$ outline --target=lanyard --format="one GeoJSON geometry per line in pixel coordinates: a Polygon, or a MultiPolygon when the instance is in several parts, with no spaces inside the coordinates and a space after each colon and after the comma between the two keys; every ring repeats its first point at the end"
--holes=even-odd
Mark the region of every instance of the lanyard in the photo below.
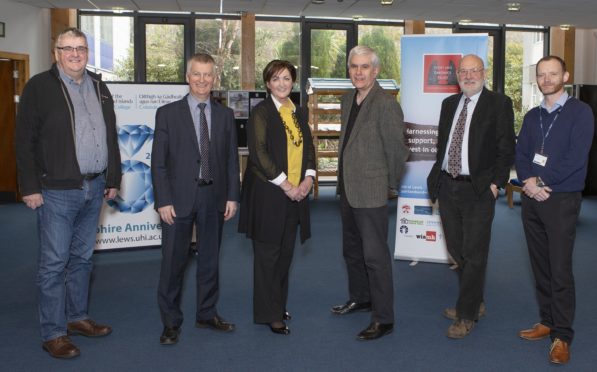
{"type": "MultiPolygon", "coordinates": [[[[540,150],[540,154],[544,154],[544,150],[545,140],[547,139],[554,124],[562,110],[563,110],[565,103],[558,110],[554,118],[551,122],[545,134],[544,129],[542,117],[542,109],[540,106],[539,108],[540,126],[542,134],[542,142],[540,150]]],[[[570,99],[570,97],[567,98],[570,99]]]]}

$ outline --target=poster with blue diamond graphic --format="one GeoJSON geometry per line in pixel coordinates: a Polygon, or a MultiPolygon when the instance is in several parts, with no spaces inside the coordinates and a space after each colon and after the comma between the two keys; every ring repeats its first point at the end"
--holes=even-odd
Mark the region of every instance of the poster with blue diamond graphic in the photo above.
{"type": "Polygon", "coordinates": [[[104,203],[96,235],[96,250],[121,249],[149,246],[159,246],[161,242],[161,226],[159,217],[155,210],[151,174],[151,153],[155,124],[155,113],[158,107],[182,98],[188,91],[188,85],[152,85],[130,84],[107,84],[114,98],[117,121],[117,132],[121,156],[122,178],[121,187],[117,196],[114,200],[104,203]]]}

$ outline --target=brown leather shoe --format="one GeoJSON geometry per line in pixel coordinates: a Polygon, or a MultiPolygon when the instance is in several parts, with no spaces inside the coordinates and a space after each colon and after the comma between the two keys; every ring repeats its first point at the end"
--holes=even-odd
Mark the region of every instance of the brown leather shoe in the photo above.
{"type": "Polygon", "coordinates": [[[533,341],[538,340],[544,339],[550,335],[550,328],[540,323],[537,323],[530,329],[523,330],[519,332],[519,336],[524,339],[533,341]]]}
{"type": "Polygon", "coordinates": [[[80,355],[80,350],[73,344],[68,336],[61,336],[51,340],[43,342],[42,346],[43,350],[47,351],[51,356],[57,358],[68,359],[76,357],[80,355]]]}
{"type": "Polygon", "coordinates": [[[474,326],[474,321],[462,319],[458,319],[449,327],[447,333],[447,337],[455,339],[459,339],[463,338],[469,334],[474,326]]]}
{"type": "Polygon", "coordinates": [[[68,333],[74,335],[82,335],[88,337],[99,337],[109,335],[112,331],[112,327],[105,325],[99,325],[95,323],[92,319],[85,319],[76,322],[72,322],[67,324],[68,333]]]}
{"type": "Polygon", "coordinates": [[[551,345],[549,357],[550,357],[550,362],[557,364],[564,364],[568,362],[570,358],[569,347],[568,343],[558,338],[555,338],[551,345]]]}
{"type": "MultiPolygon", "coordinates": [[[[447,308],[443,310],[443,316],[446,318],[453,320],[457,320],[457,313],[455,308],[447,308]]],[[[484,303],[483,301],[480,305],[478,314],[478,318],[484,317],[486,314],[486,308],[484,303]]]]}

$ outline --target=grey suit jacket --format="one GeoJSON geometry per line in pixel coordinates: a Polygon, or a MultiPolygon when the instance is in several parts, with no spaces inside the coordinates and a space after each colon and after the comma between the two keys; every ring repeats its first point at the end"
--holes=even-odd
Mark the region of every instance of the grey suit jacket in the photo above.
{"type": "MultiPolygon", "coordinates": [[[[153,140],[151,167],[155,205],[155,209],[168,205],[173,205],[177,216],[182,217],[186,216],[190,213],[194,203],[198,180],[200,164],[199,147],[186,95],[181,100],[173,102],[159,108],[156,113],[154,142],[153,140]]],[[[239,201],[240,185],[236,127],[232,110],[214,101],[211,101],[211,117],[210,156],[217,207],[220,212],[225,212],[226,201],[239,201]]]]}
{"type": "Polygon", "coordinates": [[[344,146],[344,138],[347,124],[356,90],[352,90],[341,97],[341,131],[339,149],[345,146],[340,159],[345,195],[349,204],[354,208],[373,208],[382,206],[387,204],[388,188],[398,188],[409,152],[404,140],[404,130],[403,113],[400,106],[394,97],[386,92],[376,82],[362,103],[348,142],[344,146]]]}

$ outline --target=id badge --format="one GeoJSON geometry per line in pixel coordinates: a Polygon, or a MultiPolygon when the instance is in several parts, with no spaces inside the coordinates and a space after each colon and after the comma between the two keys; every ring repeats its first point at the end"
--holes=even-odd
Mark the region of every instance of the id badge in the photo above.
{"type": "Polygon", "coordinates": [[[538,153],[535,153],[534,160],[533,158],[533,163],[541,166],[545,167],[548,157],[538,153]]]}

